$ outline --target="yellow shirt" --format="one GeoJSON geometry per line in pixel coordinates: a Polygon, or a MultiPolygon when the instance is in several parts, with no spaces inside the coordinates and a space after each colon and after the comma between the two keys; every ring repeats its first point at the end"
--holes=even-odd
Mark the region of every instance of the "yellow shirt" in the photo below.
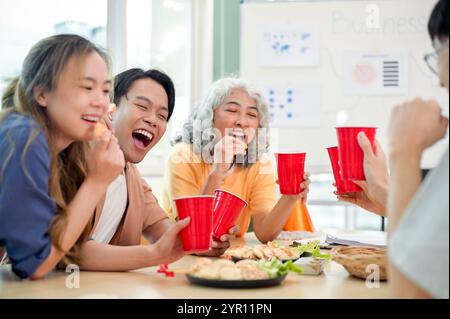
{"type": "MultiPolygon", "coordinates": [[[[247,232],[250,223],[250,219],[252,215],[263,213],[270,213],[277,202],[276,193],[276,177],[274,168],[272,162],[267,159],[258,162],[246,168],[239,166],[235,166],[233,173],[224,180],[223,185],[219,188],[234,193],[247,201],[248,205],[238,220],[236,224],[240,226],[240,231],[238,235],[241,236],[247,232]]],[[[212,165],[202,162],[200,156],[194,153],[192,145],[180,143],[174,146],[169,157],[166,169],[163,191],[162,206],[167,213],[170,219],[174,220],[177,215],[174,199],[182,197],[199,195],[212,169],[212,165]]],[[[283,230],[297,230],[314,231],[314,227],[311,220],[306,206],[300,201],[298,201],[292,212],[290,217],[283,230]]]]}

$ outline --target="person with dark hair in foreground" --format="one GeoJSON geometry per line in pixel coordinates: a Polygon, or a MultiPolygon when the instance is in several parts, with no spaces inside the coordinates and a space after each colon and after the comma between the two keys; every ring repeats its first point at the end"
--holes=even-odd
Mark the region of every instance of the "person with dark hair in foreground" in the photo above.
{"type": "MultiPolygon", "coordinates": [[[[440,106],[436,102],[417,99],[394,108],[390,123],[390,153],[389,158],[391,171],[387,209],[387,215],[389,219],[389,281],[394,298],[449,298],[449,153],[448,148],[437,167],[429,173],[423,183],[420,165],[420,160],[425,149],[431,146],[444,137],[448,126],[448,120],[442,115],[440,106]]],[[[449,0],[440,0],[433,11],[429,23],[429,31],[435,52],[426,56],[426,60],[431,70],[439,76],[442,86],[449,90],[449,0]]]]}

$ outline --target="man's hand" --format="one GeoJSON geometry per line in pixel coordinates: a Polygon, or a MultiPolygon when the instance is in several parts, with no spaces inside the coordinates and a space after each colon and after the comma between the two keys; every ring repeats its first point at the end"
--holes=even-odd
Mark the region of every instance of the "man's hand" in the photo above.
{"type": "Polygon", "coordinates": [[[350,203],[381,216],[385,216],[386,212],[386,203],[382,204],[378,202],[372,197],[369,196],[370,192],[368,189],[367,183],[363,181],[354,182],[363,189],[363,192],[359,192],[351,193],[344,195],[340,195],[336,192],[333,194],[337,195],[338,200],[341,201],[350,203]]]}
{"type": "Polygon", "coordinates": [[[415,155],[420,156],[424,150],[434,144],[445,136],[448,125],[448,119],[442,116],[442,111],[436,101],[426,101],[419,98],[412,101],[404,103],[403,105],[397,106],[393,109],[389,127],[390,149],[392,154],[398,154],[415,155]]]}
{"type": "Polygon", "coordinates": [[[351,203],[381,216],[385,216],[385,213],[387,204],[388,182],[388,173],[386,157],[380,144],[376,139],[375,141],[373,150],[370,142],[364,132],[360,132],[358,135],[358,142],[364,154],[364,169],[366,181],[352,181],[357,185],[362,188],[363,192],[357,192],[344,195],[340,195],[335,192],[338,196],[338,200],[351,203]]]}
{"type": "Polygon", "coordinates": [[[195,254],[199,256],[210,257],[218,257],[224,254],[226,250],[231,246],[230,242],[235,239],[238,232],[239,232],[240,228],[239,226],[235,226],[230,229],[229,234],[223,235],[220,242],[215,241],[214,240],[212,244],[212,248],[210,251],[203,253],[195,254]]]}

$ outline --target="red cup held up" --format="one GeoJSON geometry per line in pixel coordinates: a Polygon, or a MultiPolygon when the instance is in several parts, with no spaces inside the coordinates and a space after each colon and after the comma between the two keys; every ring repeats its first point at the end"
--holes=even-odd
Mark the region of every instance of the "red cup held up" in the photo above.
{"type": "Polygon", "coordinates": [[[188,197],[175,199],[179,219],[182,220],[188,217],[192,218],[189,225],[181,231],[181,236],[184,252],[203,252],[211,250],[212,240],[213,210],[214,196],[194,196],[192,197],[188,197]]]}
{"type": "Polygon", "coordinates": [[[214,203],[213,216],[213,238],[219,242],[222,235],[228,234],[229,230],[234,226],[237,220],[246,206],[248,205],[246,201],[235,195],[229,192],[222,190],[216,190],[215,194],[216,194],[214,203]]]}
{"type": "Polygon", "coordinates": [[[305,170],[304,172],[306,157],[306,153],[297,153],[287,154],[279,153],[274,155],[276,155],[277,163],[277,167],[278,177],[280,189],[280,193],[284,195],[299,195],[303,190],[300,185],[304,180],[305,170]]]}
{"type": "Polygon", "coordinates": [[[327,149],[330,159],[337,189],[338,195],[343,195],[349,193],[362,191],[362,189],[351,181],[345,180],[342,179],[340,171],[341,171],[339,160],[339,147],[331,147],[327,149]]]}
{"type": "Polygon", "coordinates": [[[336,127],[339,146],[339,159],[341,176],[343,180],[366,180],[363,166],[364,154],[360,146],[359,145],[357,137],[360,132],[364,132],[374,148],[374,142],[377,128],[367,127],[342,127],[337,129],[336,127]]]}

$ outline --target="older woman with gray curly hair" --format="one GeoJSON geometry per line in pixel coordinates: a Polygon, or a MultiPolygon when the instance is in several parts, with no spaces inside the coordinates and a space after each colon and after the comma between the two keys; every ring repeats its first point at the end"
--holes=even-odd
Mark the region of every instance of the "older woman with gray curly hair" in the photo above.
{"type": "Polygon", "coordinates": [[[214,83],[201,103],[192,113],[189,119],[173,140],[174,147],[169,157],[165,179],[163,195],[163,206],[171,219],[176,219],[176,208],[173,200],[179,197],[201,195],[214,195],[215,190],[220,189],[233,193],[247,201],[248,205],[237,221],[237,227],[230,230],[230,236],[223,236],[221,245],[215,245],[217,249],[228,249],[228,241],[236,234],[240,236],[246,233],[252,218],[254,233],[261,242],[267,242],[276,239],[282,230],[313,230],[313,226],[305,205],[310,183],[309,173],[306,173],[302,184],[303,192],[293,196],[283,195],[277,201],[276,194],[276,178],[272,161],[268,158],[269,144],[269,117],[268,104],[262,94],[248,85],[246,81],[238,78],[225,78],[214,83]]]}

